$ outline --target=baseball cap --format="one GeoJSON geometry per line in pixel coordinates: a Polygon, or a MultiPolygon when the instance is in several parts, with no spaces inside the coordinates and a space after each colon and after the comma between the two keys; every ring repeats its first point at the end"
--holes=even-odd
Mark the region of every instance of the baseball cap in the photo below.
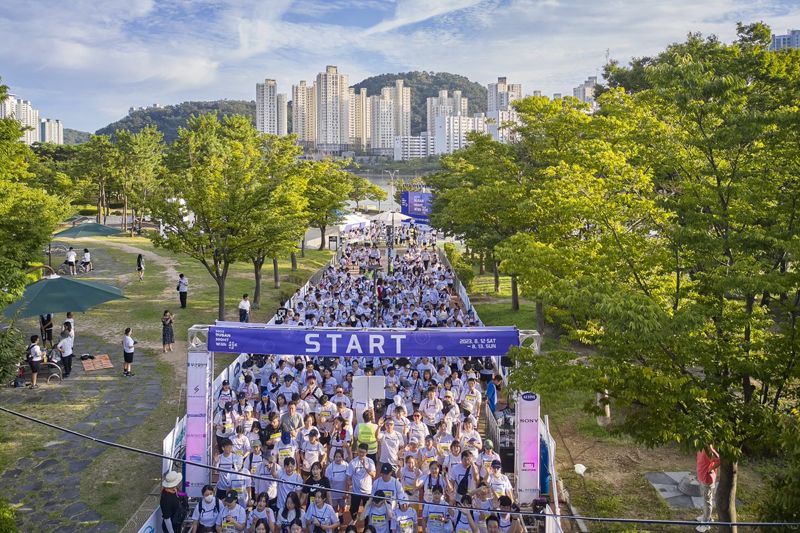
{"type": "Polygon", "coordinates": [[[238,500],[238,496],[236,492],[232,490],[228,491],[227,490],[224,500],[227,503],[231,503],[238,500]]]}
{"type": "Polygon", "coordinates": [[[485,439],[483,445],[484,448],[487,449],[493,449],[493,444],[492,440],[488,439],[485,439]]]}
{"type": "Polygon", "coordinates": [[[496,469],[500,469],[502,468],[502,464],[500,460],[493,460],[491,463],[491,467],[496,469]]]}
{"type": "Polygon", "coordinates": [[[251,447],[261,447],[262,445],[261,441],[257,439],[255,439],[251,441],[251,447]]]}
{"type": "Polygon", "coordinates": [[[387,463],[384,463],[381,468],[381,474],[388,474],[393,472],[393,469],[391,465],[387,463]]]}

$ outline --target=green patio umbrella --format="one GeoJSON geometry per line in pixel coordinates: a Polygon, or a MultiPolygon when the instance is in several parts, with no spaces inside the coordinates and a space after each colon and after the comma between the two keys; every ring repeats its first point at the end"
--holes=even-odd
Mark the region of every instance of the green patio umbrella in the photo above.
{"type": "Polygon", "coordinates": [[[73,311],[85,311],[108,301],[125,298],[121,289],[107,284],[51,275],[27,286],[21,298],[10,305],[4,311],[4,315],[9,318],[15,315],[21,318],[50,313],[73,311]]]}
{"type": "Polygon", "coordinates": [[[76,238],[117,235],[123,232],[121,230],[102,224],[92,222],[88,223],[79,224],[61,231],[55,234],[54,237],[63,238],[76,238]]]}

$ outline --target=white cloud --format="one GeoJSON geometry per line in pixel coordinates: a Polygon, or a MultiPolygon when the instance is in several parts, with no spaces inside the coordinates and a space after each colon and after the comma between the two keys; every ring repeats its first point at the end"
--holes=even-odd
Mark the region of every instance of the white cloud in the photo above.
{"type": "Polygon", "coordinates": [[[567,92],[603,65],[606,48],[618,60],[657,53],[671,42],[682,40],[690,30],[716,34],[728,41],[734,36],[736,21],[766,20],[777,32],[800,26],[800,2],[775,0],[611,0],[399,0],[393,4],[383,0],[196,0],[16,1],[0,12],[0,53],[3,82],[44,110],[42,115],[63,119],[68,127],[95,129],[124,114],[129,106],[157,102],[170,103],[191,99],[254,98],[254,83],[266,77],[278,80],[280,92],[290,92],[292,82],[311,79],[328,64],[336,64],[354,83],[369,75],[409,70],[436,70],[462,74],[483,84],[503,75],[524,85],[524,91],[567,92]]]}

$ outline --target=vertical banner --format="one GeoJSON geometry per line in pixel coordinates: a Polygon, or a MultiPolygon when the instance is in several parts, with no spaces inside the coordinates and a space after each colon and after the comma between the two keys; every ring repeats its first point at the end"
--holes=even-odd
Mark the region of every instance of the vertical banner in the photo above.
{"type": "Polygon", "coordinates": [[[531,392],[525,392],[518,396],[516,406],[516,448],[518,452],[516,456],[517,488],[517,498],[520,504],[530,504],[539,495],[540,485],[540,401],[539,395],[531,392]]]}
{"type": "MultiPolygon", "coordinates": [[[[189,351],[187,361],[187,405],[186,428],[186,460],[210,465],[212,458],[210,454],[211,434],[211,426],[213,413],[212,390],[213,353],[206,351],[189,351]]],[[[202,487],[211,482],[210,470],[192,465],[186,465],[185,490],[189,497],[202,497],[202,487]]]]}

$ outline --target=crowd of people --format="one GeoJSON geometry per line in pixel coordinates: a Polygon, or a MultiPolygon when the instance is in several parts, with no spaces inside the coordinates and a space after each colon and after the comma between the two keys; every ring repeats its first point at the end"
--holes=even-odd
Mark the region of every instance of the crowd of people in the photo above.
{"type": "MultiPolygon", "coordinates": [[[[216,484],[203,487],[203,497],[191,514],[192,531],[299,533],[368,531],[372,533],[416,533],[419,526],[433,533],[520,533],[522,529],[512,487],[494,443],[477,431],[485,403],[494,412],[502,379],[490,358],[443,357],[439,358],[333,357],[315,358],[252,354],[238,383],[223,382],[214,419],[216,484]],[[362,402],[353,396],[353,379],[366,374],[385,377],[384,399],[362,402]]],[[[346,244],[337,266],[330,266],[316,285],[277,314],[279,324],[348,327],[425,327],[481,325],[471,310],[464,310],[453,289],[453,272],[440,263],[435,246],[412,246],[390,259],[376,243],[346,244]]],[[[239,319],[249,319],[249,307],[244,297],[239,319]]]]}
{"type": "MultiPolygon", "coordinates": [[[[412,222],[393,226],[391,236],[396,246],[436,246],[439,235],[438,231],[433,227],[423,224],[417,224],[412,222]]],[[[358,227],[354,227],[340,233],[342,238],[349,242],[364,242],[374,244],[387,243],[390,233],[387,228],[391,225],[381,221],[372,221],[371,223],[358,227]]]]}

